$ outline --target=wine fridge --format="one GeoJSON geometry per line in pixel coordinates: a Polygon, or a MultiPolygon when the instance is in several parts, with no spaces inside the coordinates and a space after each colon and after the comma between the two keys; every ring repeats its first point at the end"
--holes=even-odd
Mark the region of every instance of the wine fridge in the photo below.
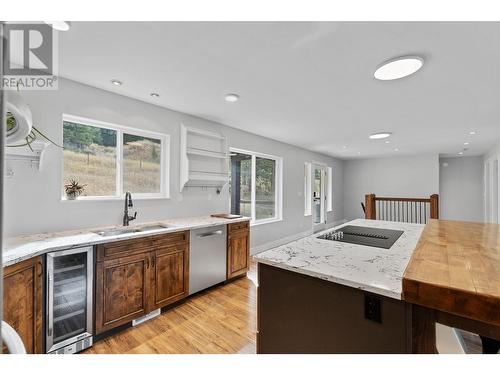
{"type": "Polygon", "coordinates": [[[56,354],[68,354],[80,351],[92,345],[93,321],[92,309],[93,301],[93,247],[83,247],[74,249],[58,251],[47,254],[46,291],[46,352],[56,354]]]}

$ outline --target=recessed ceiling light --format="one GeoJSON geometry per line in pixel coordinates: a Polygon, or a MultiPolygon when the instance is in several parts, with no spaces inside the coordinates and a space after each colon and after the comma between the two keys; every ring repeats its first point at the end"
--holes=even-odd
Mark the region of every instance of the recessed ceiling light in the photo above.
{"type": "Polygon", "coordinates": [[[388,140],[386,140],[385,143],[388,144],[391,142],[388,140]]]}
{"type": "Polygon", "coordinates": [[[470,131],[469,134],[472,135],[476,135],[476,131],[470,131]]]}
{"type": "Polygon", "coordinates": [[[362,153],[358,151],[357,154],[360,155],[362,153]]]}
{"type": "Polygon", "coordinates": [[[344,145],[344,146],[341,147],[344,149],[346,149],[348,147],[344,145]]]}
{"type": "Polygon", "coordinates": [[[49,25],[54,29],[60,31],[67,31],[69,30],[71,26],[71,22],[69,21],[44,21],[45,23],[49,25]]]}
{"type": "Polygon", "coordinates": [[[113,85],[120,86],[123,84],[120,80],[114,79],[112,79],[111,82],[113,85]]]}
{"type": "Polygon", "coordinates": [[[404,56],[391,59],[385,62],[377,68],[374,74],[374,77],[379,80],[394,80],[402,78],[410,75],[418,71],[423,65],[424,59],[418,56],[404,56]]]}
{"type": "Polygon", "coordinates": [[[397,152],[399,151],[399,148],[395,148],[394,151],[397,152]]]}
{"type": "Polygon", "coordinates": [[[382,132],[378,133],[375,133],[370,135],[369,138],[372,139],[383,139],[388,137],[391,136],[392,133],[388,132],[382,132]]]}
{"type": "Polygon", "coordinates": [[[458,151],[458,155],[463,155],[463,151],[459,152],[458,151]]]}
{"type": "Polygon", "coordinates": [[[161,96],[157,93],[151,93],[150,96],[156,98],[160,97],[161,96]]]}
{"type": "Polygon", "coordinates": [[[239,95],[235,94],[228,94],[225,96],[225,100],[228,102],[237,102],[239,99],[239,95]]]}
{"type": "Polygon", "coordinates": [[[469,142],[464,142],[463,145],[465,146],[469,145],[469,142]]]}

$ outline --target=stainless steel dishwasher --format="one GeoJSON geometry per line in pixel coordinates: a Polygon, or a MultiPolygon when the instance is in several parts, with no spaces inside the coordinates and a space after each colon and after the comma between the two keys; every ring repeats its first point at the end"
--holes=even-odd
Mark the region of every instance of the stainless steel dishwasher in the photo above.
{"type": "Polygon", "coordinates": [[[190,230],[190,245],[189,268],[189,294],[195,293],[226,280],[226,243],[227,225],[221,225],[219,226],[190,230]]]}

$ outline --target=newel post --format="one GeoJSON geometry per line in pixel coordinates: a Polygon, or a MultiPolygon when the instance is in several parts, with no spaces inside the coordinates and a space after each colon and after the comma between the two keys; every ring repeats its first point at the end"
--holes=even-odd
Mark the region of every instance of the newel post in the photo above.
{"type": "Polygon", "coordinates": [[[365,197],[365,218],[367,219],[371,219],[375,220],[376,218],[376,211],[375,198],[375,194],[366,194],[365,197]]]}
{"type": "Polygon", "coordinates": [[[434,194],[430,196],[430,218],[433,219],[439,219],[439,198],[438,194],[434,194]]]}

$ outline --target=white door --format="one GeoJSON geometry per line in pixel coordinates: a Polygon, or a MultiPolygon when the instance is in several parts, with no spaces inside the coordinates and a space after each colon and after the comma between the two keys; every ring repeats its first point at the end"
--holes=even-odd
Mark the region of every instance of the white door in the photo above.
{"type": "Polygon", "coordinates": [[[318,165],[313,165],[313,172],[312,203],[313,231],[316,232],[325,229],[326,219],[326,167],[318,165]]]}
{"type": "Polygon", "coordinates": [[[488,223],[500,223],[500,185],[499,181],[500,181],[499,163],[500,155],[496,155],[485,161],[484,166],[484,220],[488,223]]]}

